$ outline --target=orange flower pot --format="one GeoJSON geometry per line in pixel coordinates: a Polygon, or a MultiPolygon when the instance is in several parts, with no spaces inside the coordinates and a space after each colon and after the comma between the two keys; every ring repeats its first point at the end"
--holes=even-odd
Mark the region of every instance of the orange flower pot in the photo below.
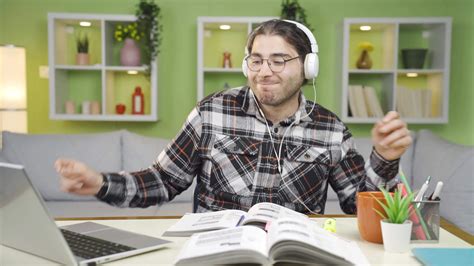
{"type": "Polygon", "coordinates": [[[372,195],[384,203],[386,202],[382,192],[374,191],[368,192],[359,192],[357,195],[357,218],[359,231],[361,238],[365,240],[370,242],[382,244],[383,242],[380,222],[382,219],[379,214],[374,211],[374,209],[378,210],[383,213],[386,213],[383,209],[375,199],[372,195]]]}

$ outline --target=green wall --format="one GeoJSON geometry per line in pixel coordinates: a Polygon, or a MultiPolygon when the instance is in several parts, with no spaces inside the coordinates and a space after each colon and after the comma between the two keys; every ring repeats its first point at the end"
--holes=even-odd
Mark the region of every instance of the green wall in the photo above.
{"type": "MultiPolygon", "coordinates": [[[[26,47],[27,52],[28,116],[29,133],[74,133],[108,131],[123,128],[146,135],[172,138],[180,128],[188,113],[196,103],[197,28],[196,23],[198,16],[279,16],[281,0],[156,0],[162,10],[163,40],[159,62],[159,122],[91,122],[53,121],[48,118],[49,93],[48,80],[39,78],[38,70],[39,66],[48,64],[47,31],[47,12],[134,14],[137,1],[116,0],[0,0],[0,43],[11,43],[26,47]]],[[[340,64],[337,60],[341,52],[338,43],[341,38],[340,26],[344,17],[382,17],[449,16],[453,17],[450,92],[449,124],[441,125],[409,125],[410,129],[428,128],[443,137],[458,143],[474,145],[474,114],[473,57],[474,21],[472,0],[299,0],[300,4],[306,9],[307,16],[319,43],[321,72],[317,83],[318,95],[318,102],[339,114],[340,90],[337,86],[339,78],[340,64]]],[[[369,136],[371,125],[348,124],[355,136],[369,136]]],[[[311,89],[306,90],[311,98],[311,89]]]]}

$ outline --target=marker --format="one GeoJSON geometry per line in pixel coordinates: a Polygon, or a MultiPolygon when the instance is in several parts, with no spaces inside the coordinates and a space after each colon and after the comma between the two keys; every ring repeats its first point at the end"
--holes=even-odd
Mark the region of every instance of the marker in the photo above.
{"type": "Polygon", "coordinates": [[[435,189],[431,197],[431,200],[439,200],[439,196],[442,188],[443,186],[443,182],[439,181],[437,184],[435,189]]]}
{"type": "Polygon", "coordinates": [[[431,176],[428,176],[425,182],[422,186],[420,190],[415,198],[415,201],[422,201],[423,199],[424,194],[426,191],[428,187],[429,183],[431,179],[431,176]]]}

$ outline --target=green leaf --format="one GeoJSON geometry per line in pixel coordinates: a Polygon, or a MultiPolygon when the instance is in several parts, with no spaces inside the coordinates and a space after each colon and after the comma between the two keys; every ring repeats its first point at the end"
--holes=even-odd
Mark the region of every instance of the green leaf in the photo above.
{"type": "Polygon", "coordinates": [[[382,192],[387,203],[385,204],[372,195],[378,203],[384,210],[387,216],[383,216],[378,210],[377,212],[380,216],[386,219],[392,223],[400,223],[398,224],[404,223],[408,219],[409,215],[414,209],[410,207],[414,196],[413,192],[408,194],[409,195],[403,196],[400,190],[395,190],[393,195],[386,190],[380,186],[380,191],[382,192]]]}

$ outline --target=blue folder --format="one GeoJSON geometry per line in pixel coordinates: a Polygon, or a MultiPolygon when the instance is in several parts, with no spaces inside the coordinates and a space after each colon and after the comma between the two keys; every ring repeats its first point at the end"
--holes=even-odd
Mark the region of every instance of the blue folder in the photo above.
{"type": "Polygon", "coordinates": [[[413,248],[412,252],[418,260],[427,266],[438,265],[474,265],[474,248],[413,248]]]}

